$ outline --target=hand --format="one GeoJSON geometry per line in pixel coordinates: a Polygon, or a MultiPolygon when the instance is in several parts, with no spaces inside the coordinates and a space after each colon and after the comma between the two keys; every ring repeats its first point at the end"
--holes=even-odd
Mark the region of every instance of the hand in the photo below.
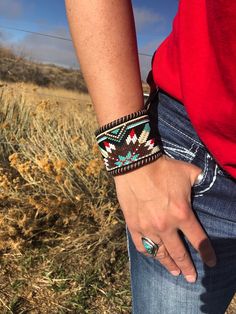
{"type": "Polygon", "coordinates": [[[127,225],[137,250],[143,254],[147,254],[140,238],[144,236],[149,238],[156,243],[163,242],[158,251],[156,258],[174,275],[179,275],[181,271],[187,281],[192,282],[196,281],[196,271],[191,259],[179,235],[178,230],[181,230],[200,255],[203,261],[209,266],[214,266],[216,262],[216,257],[210,241],[191,208],[191,189],[197,177],[202,172],[201,168],[189,163],[182,161],[173,159],[164,155],[155,161],[130,172],[114,177],[117,195],[127,225]]]}

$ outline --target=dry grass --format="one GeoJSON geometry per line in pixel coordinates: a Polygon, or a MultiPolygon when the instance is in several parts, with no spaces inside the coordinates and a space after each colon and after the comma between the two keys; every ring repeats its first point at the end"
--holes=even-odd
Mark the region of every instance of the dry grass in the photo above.
{"type": "MultiPolygon", "coordinates": [[[[0,87],[0,257],[0,313],[130,313],[130,296],[128,263],[123,219],[116,199],[113,179],[106,173],[93,133],[97,125],[89,95],[60,89],[46,89],[30,84],[8,84],[1,82],[0,87]],[[74,98],[69,100],[65,97],[74,98]]],[[[234,303],[227,313],[234,314],[236,307],[234,303]]]]}
{"type": "MultiPolygon", "coordinates": [[[[113,180],[107,174],[100,156],[93,132],[97,125],[91,104],[84,105],[77,102],[64,105],[64,99],[38,99],[35,87],[31,86],[2,84],[1,95],[0,126],[0,153],[1,157],[0,178],[0,231],[1,270],[0,275],[1,288],[0,297],[0,313],[129,313],[130,298],[124,225],[115,196],[113,180]],[[36,96],[29,101],[26,91],[31,88],[36,96]]],[[[58,96],[63,91],[47,91],[58,96]]],[[[84,100],[88,101],[88,96],[83,95],[84,100]]],[[[68,97],[67,92],[63,96],[68,97]]]]}

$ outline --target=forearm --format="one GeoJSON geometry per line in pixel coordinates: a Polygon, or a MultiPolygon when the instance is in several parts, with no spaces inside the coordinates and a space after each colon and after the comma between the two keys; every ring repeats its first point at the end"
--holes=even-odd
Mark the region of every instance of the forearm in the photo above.
{"type": "Polygon", "coordinates": [[[143,96],[138,57],[136,36],[132,9],[131,0],[65,0],[68,20],[73,41],[83,74],[89,90],[94,106],[99,124],[102,125],[112,121],[120,117],[143,108],[143,96]]]}

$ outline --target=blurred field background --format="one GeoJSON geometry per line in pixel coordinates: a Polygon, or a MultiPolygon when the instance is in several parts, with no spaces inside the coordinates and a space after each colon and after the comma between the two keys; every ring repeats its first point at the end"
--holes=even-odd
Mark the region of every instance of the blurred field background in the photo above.
{"type": "MultiPolygon", "coordinates": [[[[0,186],[0,313],[130,313],[130,285],[124,221],[116,198],[113,180],[106,172],[96,142],[94,134],[97,124],[90,98],[80,72],[47,65],[36,64],[17,57],[8,50],[1,47],[0,52],[1,61],[0,78],[0,186]]],[[[226,314],[236,314],[236,305],[234,301],[226,314]]]]}
{"type": "Polygon", "coordinates": [[[85,93],[84,84],[80,72],[73,71],[63,78],[68,84],[67,89],[62,84],[60,77],[61,68],[32,64],[32,69],[37,67],[37,80],[44,83],[30,83],[29,66],[23,67],[24,60],[19,60],[22,64],[21,71],[17,72],[14,68],[6,70],[6,64],[18,63],[17,59],[6,50],[2,54],[2,62],[6,61],[5,68],[1,67],[0,72],[4,80],[0,81],[0,220],[0,313],[128,313],[130,306],[130,293],[127,266],[126,244],[123,219],[116,200],[113,180],[106,172],[95,140],[94,131],[97,125],[90,97],[85,93]],[[75,88],[73,84],[77,80],[82,88],[75,88]],[[54,78],[47,76],[46,70],[51,74],[55,72],[54,78]],[[16,82],[23,77],[27,77],[24,82],[16,82]],[[41,72],[44,79],[40,79],[41,72]]]}

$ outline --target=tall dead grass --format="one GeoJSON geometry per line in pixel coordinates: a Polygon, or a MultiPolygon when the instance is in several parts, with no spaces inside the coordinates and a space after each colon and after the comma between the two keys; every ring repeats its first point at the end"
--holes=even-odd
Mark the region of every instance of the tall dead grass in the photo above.
{"type": "MultiPolygon", "coordinates": [[[[110,310],[123,313],[127,312],[129,307],[129,291],[127,277],[127,272],[123,272],[123,268],[127,266],[126,251],[124,235],[124,224],[116,198],[113,180],[106,172],[95,139],[94,132],[97,124],[91,104],[83,108],[79,105],[64,106],[58,101],[43,99],[30,104],[22,90],[10,89],[5,86],[0,92],[0,210],[0,249],[6,264],[8,254],[24,257],[27,252],[33,256],[33,251],[47,251],[44,262],[39,266],[38,277],[42,277],[42,264],[48,269],[50,260],[54,270],[59,266],[58,261],[66,260],[64,264],[68,278],[63,282],[64,286],[55,293],[51,278],[43,279],[44,285],[38,283],[41,288],[36,301],[26,293],[32,290],[32,281],[37,279],[32,275],[28,284],[24,283],[23,305],[29,307],[44,301],[45,307],[36,308],[35,313],[58,313],[62,306],[65,312],[82,313],[106,313],[110,310]],[[121,277],[125,278],[126,284],[119,281],[121,277]]],[[[14,306],[6,295],[2,300],[5,309],[14,306]]]]}

